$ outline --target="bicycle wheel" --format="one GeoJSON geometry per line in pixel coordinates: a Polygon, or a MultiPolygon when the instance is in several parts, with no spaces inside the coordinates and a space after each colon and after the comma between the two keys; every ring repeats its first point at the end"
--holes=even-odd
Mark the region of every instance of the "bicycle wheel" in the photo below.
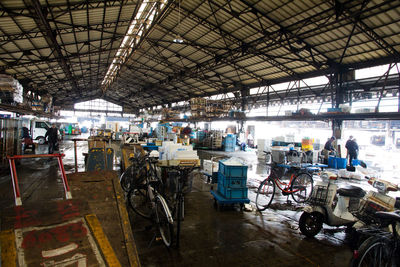
{"type": "Polygon", "coordinates": [[[134,178],[133,177],[133,164],[126,169],[120,177],[120,184],[122,188],[125,192],[128,192],[130,189],[131,184],[134,178]]]}
{"type": "Polygon", "coordinates": [[[169,219],[171,215],[167,205],[165,201],[163,202],[161,198],[161,196],[157,196],[155,202],[156,219],[160,234],[164,243],[167,247],[170,247],[172,243],[173,235],[173,223],[171,223],[169,219]]]}
{"type": "Polygon", "coordinates": [[[181,195],[178,200],[177,207],[177,214],[176,219],[177,223],[176,242],[176,247],[179,247],[180,242],[180,238],[181,222],[183,220],[184,216],[184,199],[183,195],[181,195]]]}
{"type": "Polygon", "coordinates": [[[291,194],[294,201],[299,203],[303,203],[308,200],[312,193],[313,187],[313,179],[311,175],[307,173],[299,173],[293,180],[291,186],[291,194]]]}
{"type": "Polygon", "coordinates": [[[135,212],[139,215],[150,220],[152,211],[152,207],[148,194],[147,187],[146,183],[139,186],[135,186],[137,187],[131,189],[128,194],[128,201],[129,205],[132,209],[135,212]]]}
{"type": "Polygon", "coordinates": [[[396,254],[394,250],[395,248],[389,238],[380,236],[372,236],[363,242],[358,250],[358,257],[352,259],[351,266],[357,267],[366,266],[397,266],[395,260],[396,262],[396,254]]]}
{"type": "Polygon", "coordinates": [[[275,187],[274,182],[272,178],[268,177],[261,183],[258,189],[256,197],[256,206],[259,211],[263,211],[269,207],[274,197],[275,189],[275,187]]]}

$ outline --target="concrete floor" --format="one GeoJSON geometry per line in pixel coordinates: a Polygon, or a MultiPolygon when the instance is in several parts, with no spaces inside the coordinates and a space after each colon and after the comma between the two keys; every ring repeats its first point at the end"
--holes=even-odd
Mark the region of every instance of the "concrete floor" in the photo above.
{"type": "MultiPolygon", "coordinates": [[[[310,239],[303,236],[298,229],[298,220],[301,214],[301,207],[293,207],[284,203],[276,210],[270,209],[262,213],[256,212],[252,201],[245,211],[240,211],[239,207],[226,208],[218,212],[214,207],[209,185],[200,176],[195,180],[193,191],[185,196],[185,219],[182,224],[181,239],[181,245],[179,249],[167,249],[162,242],[157,240],[150,245],[154,229],[148,229],[150,223],[130,211],[131,222],[140,259],[142,266],[344,266],[349,263],[351,256],[351,251],[348,245],[348,238],[343,231],[328,227],[314,238],[310,239]]],[[[23,203],[46,203],[47,200],[63,198],[63,188],[56,160],[49,162],[41,160],[22,161],[18,168],[23,203]]],[[[229,154],[242,158],[250,165],[248,177],[249,197],[253,202],[256,189],[259,183],[268,171],[266,165],[259,161],[253,152],[236,152],[229,154]]],[[[0,201],[1,209],[14,205],[10,175],[0,177],[0,188],[2,197],[0,201]]],[[[66,156],[64,160],[66,172],[74,172],[73,147],[73,142],[64,141],[61,146],[66,156]]],[[[87,152],[87,143],[78,143],[79,171],[83,170],[83,161],[82,152],[87,152]]],[[[225,154],[220,152],[200,152],[201,158],[209,158],[215,154],[225,154]]],[[[46,152],[46,146],[41,146],[36,153],[46,152]]]]}
{"type": "Polygon", "coordinates": [[[185,217],[181,234],[181,245],[179,249],[174,248],[168,249],[164,246],[161,240],[150,244],[155,229],[148,230],[149,222],[130,211],[131,221],[140,259],[143,266],[344,266],[349,264],[352,255],[348,239],[343,229],[328,227],[314,238],[307,238],[301,234],[298,228],[298,220],[302,212],[300,206],[295,207],[282,201],[281,205],[275,205],[277,210],[269,209],[262,213],[256,211],[254,207],[255,193],[260,181],[268,171],[267,166],[258,160],[254,152],[237,152],[231,153],[202,151],[198,153],[203,158],[208,159],[214,156],[230,155],[240,158],[249,164],[248,183],[250,204],[241,212],[239,206],[225,207],[219,212],[214,206],[214,200],[210,193],[211,186],[199,175],[195,181],[192,192],[185,197],[185,217]]]}

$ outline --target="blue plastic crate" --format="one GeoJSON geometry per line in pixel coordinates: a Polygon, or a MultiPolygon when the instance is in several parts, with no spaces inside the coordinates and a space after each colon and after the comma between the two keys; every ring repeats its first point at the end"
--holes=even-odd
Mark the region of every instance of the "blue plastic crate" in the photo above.
{"type": "Polygon", "coordinates": [[[352,160],[352,165],[355,166],[359,166],[361,162],[359,161],[361,160],[355,159],[352,160]]]}
{"type": "Polygon", "coordinates": [[[222,187],[218,186],[218,192],[223,196],[228,199],[240,199],[247,198],[248,196],[248,188],[230,188],[222,187]]]}
{"type": "Polygon", "coordinates": [[[225,140],[225,145],[236,145],[236,140],[225,140]]]}
{"type": "Polygon", "coordinates": [[[225,145],[225,152],[234,152],[236,150],[236,146],[229,146],[225,145]]]}
{"type": "Polygon", "coordinates": [[[336,161],[336,168],[339,169],[346,169],[347,162],[347,158],[338,158],[337,156],[336,161]]]}
{"type": "Polygon", "coordinates": [[[240,166],[236,166],[226,165],[224,164],[224,160],[220,160],[219,163],[219,172],[223,174],[226,177],[243,177],[247,178],[247,174],[248,166],[244,165],[240,166]]]}
{"type": "Polygon", "coordinates": [[[347,159],[345,158],[334,157],[330,156],[328,159],[328,167],[330,168],[341,169],[345,169],[347,164],[347,159]]]}
{"type": "Polygon", "coordinates": [[[143,150],[144,149],[149,151],[158,150],[159,147],[154,145],[145,145],[147,146],[143,146],[143,150]]]}
{"type": "Polygon", "coordinates": [[[236,188],[244,188],[246,187],[247,179],[246,177],[236,177],[232,178],[226,177],[221,173],[218,173],[218,179],[223,187],[236,188]]]}
{"type": "Polygon", "coordinates": [[[337,164],[336,160],[336,157],[330,156],[329,155],[328,162],[328,167],[331,168],[336,168],[336,162],[337,164]]]}

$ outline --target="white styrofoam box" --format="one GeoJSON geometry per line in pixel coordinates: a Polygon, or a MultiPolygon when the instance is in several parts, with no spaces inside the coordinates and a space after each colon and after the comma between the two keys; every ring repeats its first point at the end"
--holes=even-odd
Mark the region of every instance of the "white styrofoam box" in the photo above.
{"type": "Polygon", "coordinates": [[[278,136],[272,139],[275,141],[285,142],[285,137],[283,136],[278,136]]]}
{"type": "Polygon", "coordinates": [[[271,150],[272,161],[276,163],[284,163],[285,161],[285,155],[288,150],[288,148],[282,147],[272,147],[271,150]]]}
{"type": "Polygon", "coordinates": [[[198,159],[197,151],[177,151],[172,155],[172,159],[198,159]]]}
{"type": "Polygon", "coordinates": [[[265,154],[264,151],[271,151],[270,144],[271,144],[271,140],[269,139],[257,139],[257,154],[258,158],[265,158],[265,154]]]}
{"type": "Polygon", "coordinates": [[[209,160],[203,160],[203,170],[206,174],[211,175],[212,175],[212,172],[218,172],[219,165],[218,162],[213,161],[209,160]]]}
{"type": "Polygon", "coordinates": [[[291,134],[287,134],[285,138],[286,142],[295,142],[295,136],[291,134]]]}
{"type": "Polygon", "coordinates": [[[352,107],[348,104],[341,104],[340,103],[339,108],[341,108],[343,112],[350,112],[352,107]]]}
{"type": "Polygon", "coordinates": [[[162,145],[159,149],[161,156],[162,160],[183,159],[198,159],[197,152],[198,151],[193,151],[193,147],[191,146],[184,146],[180,143],[175,143],[171,141],[164,141],[162,145]],[[180,152],[185,152],[183,153],[180,152]]]}
{"type": "Polygon", "coordinates": [[[292,111],[288,110],[285,111],[285,116],[292,116],[292,111]]]}
{"type": "Polygon", "coordinates": [[[317,162],[318,164],[319,158],[318,159],[319,151],[313,151],[312,158],[312,163],[316,164],[317,162]]]}

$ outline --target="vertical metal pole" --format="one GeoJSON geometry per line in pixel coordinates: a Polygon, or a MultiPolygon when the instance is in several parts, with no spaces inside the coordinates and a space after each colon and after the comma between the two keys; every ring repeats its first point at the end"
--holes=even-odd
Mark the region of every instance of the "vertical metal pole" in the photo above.
{"type": "Polygon", "coordinates": [[[20,192],[18,184],[18,182],[15,165],[14,159],[9,159],[9,161],[11,172],[11,176],[13,184],[13,189],[15,198],[15,202],[16,206],[18,206],[22,205],[21,197],[20,196],[20,192]]]}
{"type": "Polygon", "coordinates": [[[270,90],[269,90],[270,88],[268,84],[267,89],[267,97],[266,112],[266,116],[268,116],[268,113],[270,101],[270,90]]]}
{"type": "Polygon", "coordinates": [[[77,142],[76,140],[72,140],[74,141],[74,152],[75,168],[75,173],[79,172],[78,171],[77,158],[77,142]]]}
{"type": "Polygon", "coordinates": [[[67,179],[64,168],[62,160],[62,156],[60,153],[57,157],[63,181],[63,183],[65,191],[66,199],[71,199],[72,197],[71,192],[70,194],[70,189],[68,185],[67,179]]]}

